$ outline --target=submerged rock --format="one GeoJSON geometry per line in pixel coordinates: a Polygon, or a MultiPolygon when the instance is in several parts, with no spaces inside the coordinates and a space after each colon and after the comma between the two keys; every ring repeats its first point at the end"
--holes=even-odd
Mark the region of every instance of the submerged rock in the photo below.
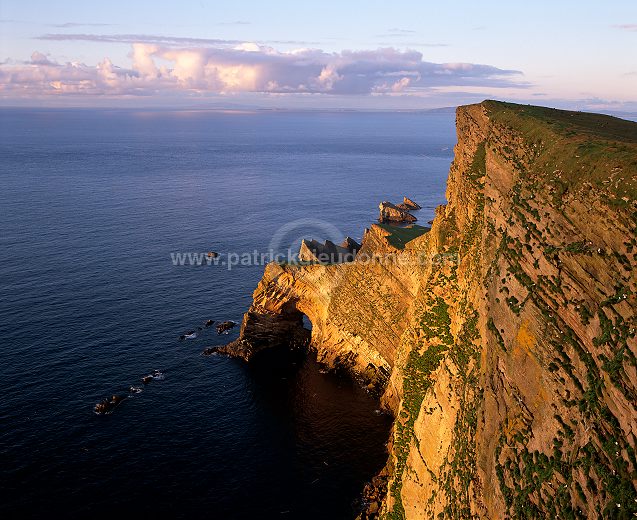
{"type": "Polygon", "coordinates": [[[94,412],[99,415],[106,415],[111,413],[122,401],[126,399],[126,396],[114,395],[109,398],[106,398],[100,402],[96,404],[94,408],[94,412]]]}
{"type": "Polygon", "coordinates": [[[217,334],[221,335],[226,333],[237,325],[237,323],[233,321],[228,320],[221,323],[217,325],[216,330],[217,328],[217,334]]]}
{"type": "MultiPolygon", "coordinates": [[[[193,330],[189,330],[179,336],[179,340],[182,341],[188,339],[193,339],[197,337],[197,332],[193,330]]],[[[203,330],[200,326],[197,330],[203,330]]]]}
{"type": "Polygon", "coordinates": [[[155,369],[152,373],[142,377],[141,379],[144,384],[147,384],[154,380],[163,380],[164,378],[164,374],[159,370],[155,369]]]}

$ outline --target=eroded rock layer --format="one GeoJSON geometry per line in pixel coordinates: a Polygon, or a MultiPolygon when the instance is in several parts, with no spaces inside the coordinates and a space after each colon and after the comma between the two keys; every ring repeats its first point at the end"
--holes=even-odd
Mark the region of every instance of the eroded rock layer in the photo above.
{"type": "Polygon", "coordinates": [[[391,518],[492,518],[583,517],[631,518],[637,513],[636,470],[637,300],[637,124],[605,116],[576,113],[487,101],[457,109],[458,142],[448,182],[446,206],[438,208],[431,230],[374,225],[367,232],[354,262],[335,265],[268,265],[244,320],[240,339],[227,349],[245,358],[291,336],[298,344],[308,341],[299,327],[303,313],[312,321],[311,344],[326,365],[344,365],[383,393],[383,402],[396,415],[387,467],[375,482],[374,501],[366,514],[391,518]]]}

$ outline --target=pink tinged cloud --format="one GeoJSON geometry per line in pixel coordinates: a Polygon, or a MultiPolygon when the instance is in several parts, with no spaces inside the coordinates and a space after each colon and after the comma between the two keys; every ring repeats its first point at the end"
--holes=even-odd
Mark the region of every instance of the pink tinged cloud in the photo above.
{"type": "Polygon", "coordinates": [[[613,26],[618,29],[637,32],[637,24],[622,24],[618,25],[613,26]]]}
{"type": "Polygon", "coordinates": [[[301,49],[283,52],[268,46],[244,43],[230,47],[205,47],[173,48],[151,43],[133,43],[130,55],[132,64],[130,68],[117,67],[107,58],[95,66],[75,62],[59,63],[36,51],[27,63],[6,63],[0,66],[0,96],[5,98],[73,94],[120,96],[151,95],[164,92],[189,94],[272,93],[300,93],[353,95],[406,93],[443,87],[525,87],[529,85],[519,80],[520,71],[501,69],[487,65],[464,63],[435,63],[424,61],[421,52],[386,48],[364,51],[343,51],[339,53],[328,53],[318,49],[301,49]]]}

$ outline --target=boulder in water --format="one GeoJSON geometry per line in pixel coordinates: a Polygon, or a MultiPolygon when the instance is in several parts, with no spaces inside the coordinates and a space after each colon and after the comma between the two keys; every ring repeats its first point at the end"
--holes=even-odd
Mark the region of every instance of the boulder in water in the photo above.
{"type": "Polygon", "coordinates": [[[228,320],[220,323],[216,327],[218,335],[225,334],[231,329],[235,327],[237,323],[233,321],[228,320]]]}
{"type": "Polygon", "coordinates": [[[115,407],[121,403],[127,396],[114,395],[109,398],[103,400],[96,404],[94,408],[94,412],[99,415],[106,415],[112,413],[115,407]]]}

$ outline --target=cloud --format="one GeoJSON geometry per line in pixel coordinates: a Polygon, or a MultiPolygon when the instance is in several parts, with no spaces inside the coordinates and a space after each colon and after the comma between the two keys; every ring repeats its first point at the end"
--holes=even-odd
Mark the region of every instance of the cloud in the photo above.
{"type": "MultiPolygon", "coordinates": [[[[444,47],[448,47],[450,44],[442,43],[431,43],[412,41],[405,42],[401,40],[400,45],[404,47],[424,47],[429,48],[444,47]]],[[[391,46],[396,44],[396,41],[389,43],[380,41],[377,45],[386,46],[391,46]]]]}
{"type": "MultiPolygon", "coordinates": [[[[243,40],[204,38],[181,37],[160,35],[130,34],[115,34],[111,35],[89,34],[78,34],[50,33],[35,37],[35,39],[51,41],[85,41],[103,43],[115,43],[130,44],[143,43],[156,44],[170,46],[212,46],[237,45],[243,43],[243,40]]],[[[269,41],[260,42],[266,44],[295,45],[316,45],[320,42],[288,40],[269,40],[269,41]]]]}
{"type": "Polygon", "coordinates": [[[177,94],[182,96],[221,95],[240,93],[265,94],[315,94],[349,96],[422,94],[443,87],[524,88],[530,86],[521,80],[519,71],[501,69],[489,65],[465,63],[436,63],[425,61],[421,53],[414,50],[403,51],[392,48],[358,51],[326,52],[320,49],[304,48],[283,52],[272,47],[249,42],[230,46],[229,40],[223,40],[223,46],[170,47],[159,43],[134,42],[130,53],[131,63],[129,67],[118,67],[107,57],[95,66],[77,62],[58,63],[38,51],[34,52],[29,62],[0,64],[0,96],[4,98],[71,94],[101,96],[147,96],[157,94],[177,94]]]}
{"type": "Polygon", "coordinates": [[[102,23],[87,23],[69,22],[58,24],[51,24],[51,27],[62,28],[88,27],[98,27],[111,26],[114,24],[102,23]]]}
{"type": "Polygon", "coordinates": [[[398,28],[391,28],[387,31],[391,33],[404,34],[409,34],[414,33],[417,31],[413,30],[398,28]]]}
{"type": "Polygon", "coordinates": [[[29,63],[33,65],[46,66],[54,66],[58,64],[50,61],[47,56],[37,51],[34,51],[31,56],[31,60],[29,63]]]}
{"type": "Polygon", "coordinates": [[[247,25],[251,25],[251,22],[247,21],[238,20],[236,21],[224,22],[220,22],[216,25],[227,26],[232,26],[247,25]]]}
{"type": "Polygon", "coordinates": [[[406,36],[410,36],[416,33],[416,31],[407,29],[397,28],[389,28],[386,33],[380,34],[376,36],[382,38],[402,37],[406,36]]]}
{"type": "Polygon", "coordinates": [[[111,35],[85,34],[66,34],[55,33],[51,34],[44,34],[35,38],[40,40],[61,41],[85,41],[105,43],[119,43],[130,44],[143,43],[167,45],[181,45],[186,46],[209,45],[213,46],[224,45],[235,45],[243,43],[239,40],[216,39],[204,38],[176,37],[156,35],[127,34],[111,35]]]}
{"type": "Polygon", "coordinates": [[[615,25],[612,27],[619,29],[629,31],[637,32],[637,24],[618,24],[620,25],[615,25]]]}
{"type": "Polygon", "coordinates": [[[396,44],[396,38],[400,41],[399,45],[403,46],[418,47],[446,47],[450,45],[444,43],[430,43],[414,41],[405,41],[401,39],[407,37],[412,38],[416,35],[417,31],[408,29],[396,28],[389,28],[386,33],[374,35],[379,40],[378,44],[382,46],[391,46],[396,44]],[[382,39],[387,39],[392,40],[392,43],[383,42],[382,39]]]}

